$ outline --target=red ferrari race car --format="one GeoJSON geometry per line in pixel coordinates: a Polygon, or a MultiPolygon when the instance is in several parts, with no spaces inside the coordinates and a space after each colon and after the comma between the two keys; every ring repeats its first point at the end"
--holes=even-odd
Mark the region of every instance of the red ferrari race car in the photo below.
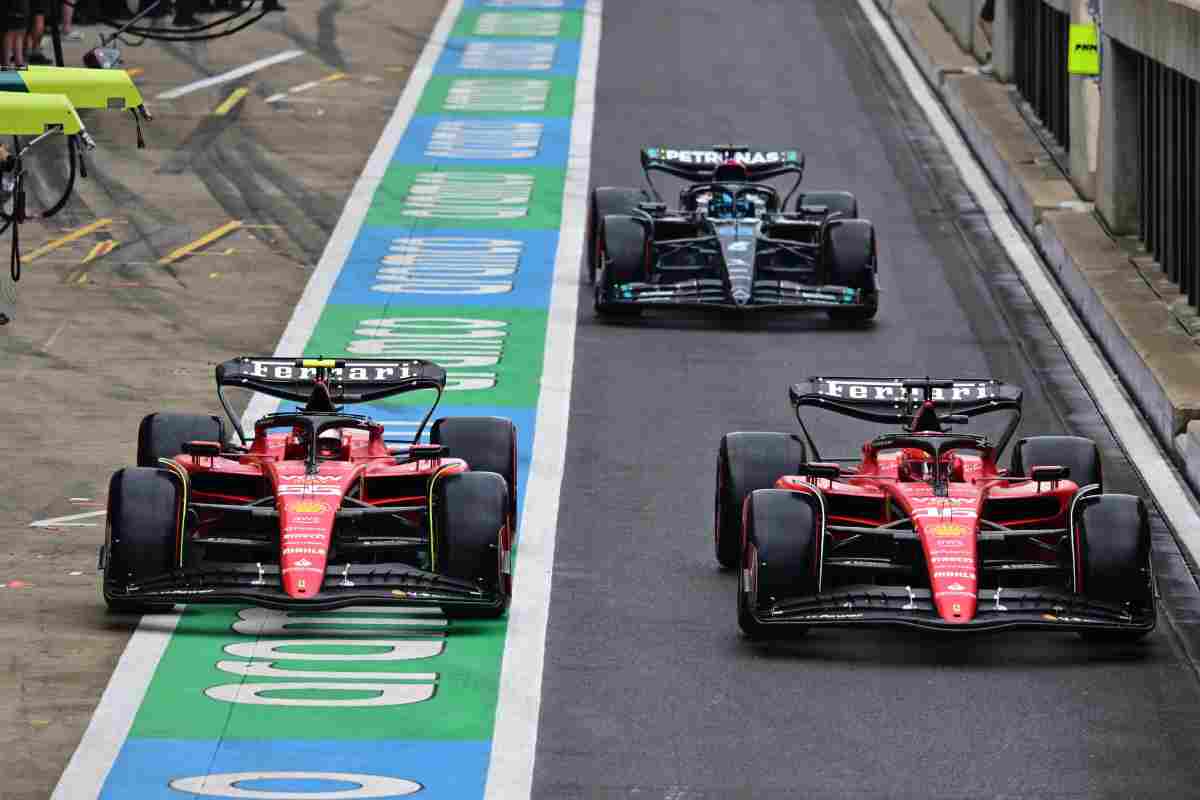
{"type": "Polygon", "coordinates": [[[100,552],[104,599],[113,610],[143,612],[181,603],[243,602],[278,608],[326,609],[350,605],[435,605],[457,617],[498,617],[506,611],[511,593],[510,555],[516,516],[517,455],[515,426],[508,420],[490,417],[441,418],[431,423],[428,445],[419,442],[445,387],[446,372],[436,364],[415,360],[343,360],[242,357],[216,367],[217,392],[242,445],[228,444],[223,421],[216,416],[160,413],[145,417],[138,431],[137,466],[119,469],[109,481],[107,538],[100,552]],[[343,412],[341,406],[424,390],[434,398],[411,441],[395,447],[385,440],[383,425],[365,416],[343,412]],[[305,405],[259,419],[249,439],[234,416],[223,389],[236,386],[305,405]]]}
{"type": "Polygon", "coordinates": [[[1150,557],[1150,534],[1146,508],[1140,497],[1103,492],[1100,458],[1092,440],[1069,436],[1034,436],[1017,441],[1008,470],[998,460],[1021,420],[1021,389],[991,379],[906,379],[814,378],[789,389],[802,434],[740,432],[724,435],[719,448],[716,487],[716,555],[721,565],[738,569],[737,615],[743,632],[755,638],[801,633],[813,626],[897,624],[949,632],[1026,628],[1076,629],[1087,638],[1136,639],[1153,630],[1156,620],[1156,596],[1150,557]],[[868,440],[857,459],[821,459],[802,411],[818,409],[901,429],[868,440]],[[950,431],[952,427],[982,424],[990,413],[1007,415],[994,441],[985,434],[950,431]]]}

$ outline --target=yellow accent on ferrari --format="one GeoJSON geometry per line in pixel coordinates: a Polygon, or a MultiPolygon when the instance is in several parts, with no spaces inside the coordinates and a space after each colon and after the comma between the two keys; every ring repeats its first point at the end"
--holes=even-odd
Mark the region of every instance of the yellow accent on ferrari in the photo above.
{"type": "Polygon", "coordinates": [[[80,134],[85,129],[71,101],[63,94],[31,94],[4,92],[0,94],[0,135],[38,136],[57,127],[66,135],[80,134]]]}
{"type": "Polygon", "coordinates": [[[302,364],[302,368],[336,368],[336,360],[330,359],[303,359],[302,364]]]}
{"type": "Polygon", "coordinates": [[[31,94],[59,94],[67,96],[76,108],[97,109],[132,109],[142,106],[144,102],[141,94],[125,70],[38,66],[31,66],[19,73],[31,94]]]}

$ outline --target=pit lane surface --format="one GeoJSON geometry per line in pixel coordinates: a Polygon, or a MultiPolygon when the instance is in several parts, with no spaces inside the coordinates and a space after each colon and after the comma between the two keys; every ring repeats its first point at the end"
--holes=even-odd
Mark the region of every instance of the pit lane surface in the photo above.
{"type": "MultiPolygon", "coordinates": [[[[734,616],[734,576],[715,567],[711,545],[713,468],[719,436],[730,430],[792,430],[786,384],[807,374],[992,374],[1026,387],[1024,434],[1068,432],[1094,437],[1103,449],[1107,489],[1147,495],[1016,276],[855,4],[805,0],[731,5],[701,0],[662,6],[610,0],[605,4],[591,184],[638,185],[637,148],[644,145],[691,147],[729,140],[770,147],[798,146],[810,157],[805,187],[853,190],[880,235],[883,296],[878,323],[866,330],[835,330],[821,318],[742,322],[708,316],[651,314],[635,325],[598,324],[591,317],[589,287],[581,287],[571,424],[560,513],[534,797],[1109,797],[1191,795],[1196,784],[1200,698],[1193,661],[1196,586],[1162,521],[1155,521],[1155,561],[1164,598],[1158,630],[1139,646],[1095,647],[1066,634],[1014,634],[954,639],[901,631],[823,630],[793,644],[755,645],[739,637],[734,616]]],[[[829,420],[823,434],[846,455],[872,432],[851,421],[829,420]]]]}

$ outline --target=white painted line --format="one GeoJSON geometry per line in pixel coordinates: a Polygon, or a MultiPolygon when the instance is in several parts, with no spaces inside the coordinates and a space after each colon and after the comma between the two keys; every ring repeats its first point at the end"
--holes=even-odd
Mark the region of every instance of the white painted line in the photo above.
{"type": "Polygon", "coordinates": [[[585,12],[562,208],[562,223],[556,256],[531,464],[519,534],[518,557],[499,686],[499,693],[485,795],[485,800],[522,800],[531,796],[542,692],[545,646],[561,488],[565,466],[581,256],[583,248],[603,1],[587,0],[585,12]]]}
{"type": "Polygon", "coordinates": [[[947,149],[965,183],[982,208],[995,235],[1014,264],[1032,299],[1040,308],[1113,433],[1154,496],[1168,524],[1193,556],[1200,555],[1200,518],[1186,488],[1111,369],[1040,260],[1009,214],[1007,207],[879,9],[873,0],[858,1],[913,95],[947,149]]]}
{"type": "Polygon", "coordinates": [[[114,670],[113,678],[105,690],[79,746],[72,757],[52,795],[50,800],[80,800],[97,797],[132,725],[135,713],[141,704],[157,666],[178,623],[180,614],[157,614],[143,616],[114,670]]]}
{"type": "Polygon", "coordinates": [[[98,523],[78,523],[79,520],[87,519],[106,515],[106,510],[93,511],[48,519],[38,520],[30,523],[29,527],[81,526],[79,525],[88,526],[96,525],[98,523]]]}
{"type": "MultiPolygon", "coordinates": [[[[277,354],[302,353],[334,283],[348,255],[392,155],[406,129],[460,11],[464,0],[448,0],[380,139],[350,195],[338,223],[276,349],[277,354]]],[[[145,616],[122,655],[92,719],[55,790],[51,800],[83,800],[97,797],[126,737],[178,619],[175,615],[145,616]]],[[[248,426],[275,407],[279,401],[255,394],[242,418],[248,426]]]]}
{"type": "Polygon", "coordinates": [[[175,99],[193,92],[232,81],[270,66],[297,58],[305,54],[302,50],[289,50],[250,63],[221,74],[197,81],[159,94],[157,99],[175,99]]]}

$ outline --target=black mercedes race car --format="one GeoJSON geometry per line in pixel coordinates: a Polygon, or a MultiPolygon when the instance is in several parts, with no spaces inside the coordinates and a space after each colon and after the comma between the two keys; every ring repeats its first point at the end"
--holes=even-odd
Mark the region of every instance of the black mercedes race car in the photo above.
{"type": "Polygon", "coordinates": [[[794,150],[758,151],[738,146],[721,145],[701,150],[650,148],[641,150],[641,163],[649,189],[604,187],[593,189],[589,210],[588,241],[589,280],[595,285],[595,311],[603,315],[637,314],[644,308],[714,308],[741,311],[827,311],[834,320],[856,323],[874,318],[878,307],[876,240],[872,223],[859,218],[856,198],[847,192],[797,193],[804,173],[804,157],[794,150]],[[678,209],[667,208],[650,177],[657,171],[688,181],[680,191],[678,209]],[[795,183],[784,197],[767,180],[794,175],[795,183]],[[792,212],[785,211],[793,195],[797,195],[792,212]]]}

